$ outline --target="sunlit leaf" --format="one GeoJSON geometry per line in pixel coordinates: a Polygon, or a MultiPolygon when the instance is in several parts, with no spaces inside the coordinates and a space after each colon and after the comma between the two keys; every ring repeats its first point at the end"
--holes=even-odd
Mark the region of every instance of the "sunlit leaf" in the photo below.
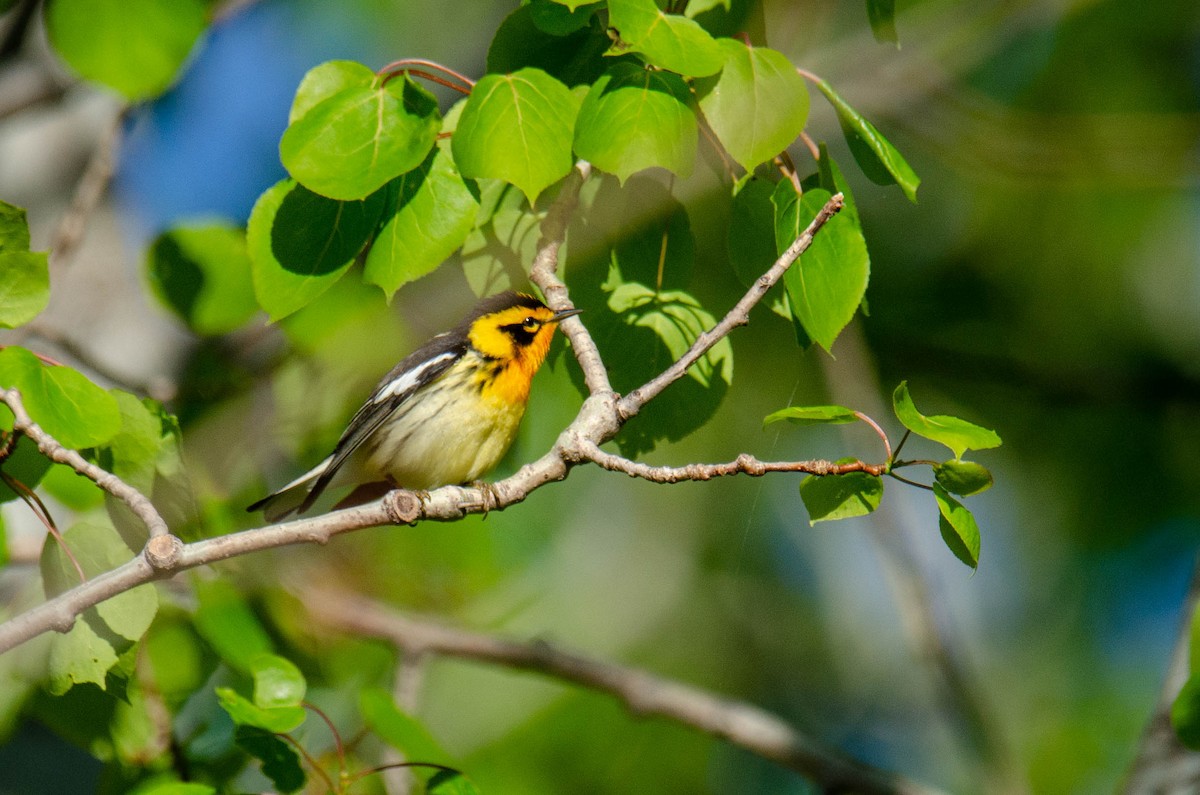
{"type": "Polygon", "coordinates": [[[201,0],[173,0],[168,3],[157,0],[56,0],[46,4],[46,30],[55,50],[73,69],[86,79],[102,83],[118,91],[130,100],[142,100],[159,94],[174,82],[177,74],[206,25],[207,5],[201,0]]]}
{"type": "Polygon", "coordinates": [[[940,415],[926,417],[917,410],[911,398],[906,381],[900,383],[893,394],[893,402],[895,413],[904,426],[918,435],[940,443],[950,448],[959,460],[967,450],[991,449],[1000,446],[1002,440],[995,432],[956,417],[940,415]]]}
{"type": "Polygon", "coordinates": [[[451,141],[453,154],[460,172],[464,177],[501,179],[520,188],[532,204],[544,189],[567,174],[573,166],[571,152],[578,101],[565,85],[539,69],[526,68],[507,75],[488,74],[476,84],[463,110],[451,141]]]}
{"type": "Polygon", "coordinates": [[[910,200],[915,202],[917,189],[921,181],[904,158],[886,138],[868,121],[845,101],[826,81],[822,80],[815,84],[835,108],[846,140],[858,165],[871,180],[881,185],[898,184],[910,200]]]}
{"type": "Polygon", "coordinates": [[[141,785],[131,791],[128,795],[216,795],[217,790],[209,785],[195,782],[183,782],[175,780],[155,780],[141,785]]]}
{"type": "Polygon", "coordinates": [[[0,250],[0,328],[13,328],[27,323],[39,314],[48,304],[50,294],[48,261],[46,253],[37,252],[0,250]]]}
{"type": "Polygon", "coordinates": [[[266,709],[299,706],[305,695],[307,685],[303,675],[291,660],[269,653],[260,653],[251,660],[250,670],[254,683],[253,701],[256,706],[266,709]]]}
{"type": "Polygon", "coordinates": [[[206,223],[176,227],[158,236],[147,252],[147,270],[151,287],[163,303],[199,334],[212,335],[229,332],[246,323],[257,309],[252,282],[252,267],[243,230],[225,223],[206,223]]]}
{"type": "Polygon", "coordinates": [[[711,75],[721,70],[724,60],[717,42],[697,22],[682,16],[664,13],[653,0],[609,0],[609,26],[615,30],[619,40],[615,50],[639,53],[648,63],[686,76],[697,77],[711,75]]]}
{"type": "Polygon", "coordinates": [[[1200,750],[1200,675],[1193,674],[1187,680],[1176,697],[1171,707],[1170,720],[1180,741],[1186,746],[1194,750],[1200,750]]]}
{"type": "Polygon", "coordinates": [[[358,62],[342,60],[335,60],[322,63],[308,71],[297,88],[289,114],[288,124],[294,123],[323,101],[346,89],[370,87],[377,78],[371,69],[358,62]]]}
{"type": "Polygon", "coordinates": [[[857,415],[853,410],[837,405],[824,405],[820,406],[788,407],[772,413],[764,419],[764,426],[780,421],[785,420],[797,425],[838,424],[853,422],[858,419],[857,415]]]}
{"type": "Polygon", "coordinates": [[[851,472],[846,474],[822,476],[810,475],[801,482],[799,490],[803,502],[809,514],[810,524],[823,521],[850,518],[866,515],[878,508],[883,494],[883,483],[880,477],[864,472],[851,472]]]}
{"type": "MultiPolygon", "coordinates": [[[[72,368],[45,364],[27,350],[13,346],[0,350],[0,389],[17,388],[32,419],[44,430],[68,448],[80,449],[98,446],[112,438],[120,430],[121,418],[116,401],[109,393],[72,368]]],[[[11,427],[11,412],[0,406],[0,425],[11,427]]]]}
{"type": "Polygon", "coordinates": [[[304,722],[306,715],[305,709],[299,706],[260,707],[231,688],[217,687],[215,691],[220,705],[229,715],[236,724],[259,728],[269,732],[284,733],[294,730],[304,722]]]}
{"type": "Polygon", "coordinates": [[[288,127],[280,142],[280,157],[290,176],[313,192],[332,199],[347,200],[364,199],[394,178],[420,165],[433,147],[441,122],[435,97],[407,77],[398,77],[379,87],[352,85],[321,100],[288,127]]]}
{"type": "Polygon", "coordinates": [[[30,247],[30,235],[27,220],[27,215],[24,209],[0,200],[0,252],[14,251],[19,252],[28,251],[30,247]]]}
{"type": "Polygon", "coordinates": [[[454,770],[443,770],[436,773],[428,782],[426,791],[427,795],[480,795],[481,791],[461,772],[454,770]]]}
{"type": "Polygon", "coordinates": [[[977,568],[980,551],[980,534],[978,526],[972,514],[960,503],[939,483],[935,482],[932,486],[939,510],[939,528],[944,541],[953,554],[961,561],[973,569],[977,568]]]}
{"type": "Polygon", "coordinates": [[[377,235],[366,258],[363,279],[382,288],[389,297],[401,286],[434,270],[461,246],[474,225],[479,203],[456,170],[451,156],[440,147],[436,147],[422,165],[398,178],[395,184],[394,212],[377,235]]]}
{"type": "Polygon", "coordinates": [[[695,116],[688,104],[689,92],[682,79],[669,72],[651,71],[628,62],[617,62],[591,88],[580,109],[575,131],[575,150],[579,156],[624,181],[635,172],[655,166],[661,167],[681,176],[690,175],[695,157],[698,133],[695,116]]]}
{"type": "Polygon", "coordinates": [[[949,460],[937,465],[933,469],[936,481],[949,492],[962,496],[969,496],[986,490],[993,485],[993,477],[988,469],[974,462],[955,460],[949,460]]]}
{"type": "Polygon", "coordinates": [[[761,47],[751,47],[732,39],[719,39],[724,67],[719,76],[698,82],[696,89],[705,118],[726,150],[746,171],[753,171],[756,166],[770,160],[790,145],[799,135],[808,119],[809,101],[807,86],[788,59],[777,51],[761,47]]]}

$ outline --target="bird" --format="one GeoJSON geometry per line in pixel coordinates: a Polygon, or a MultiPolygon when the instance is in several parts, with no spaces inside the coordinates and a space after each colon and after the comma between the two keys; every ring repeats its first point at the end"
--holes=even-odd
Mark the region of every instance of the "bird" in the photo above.
{"type": "Polygon", "coordinates": [[[554,312],[535,296],[509,290],[481,300],[455,328],[429,339],[386,374],[350,422],[330,454],[311,470],[246,508],[251,512],[262,510],[266,520],[273,523],[294,514],[306,513],[330,484],[357,483],[359,487],[350,495],[378,496],[391,487],[424,491],[444,485],[474,482],[498,463],[514,440],[527,405],[533,377],[543,363],[558,323],[583,311],[573,308],[554,312]]]}

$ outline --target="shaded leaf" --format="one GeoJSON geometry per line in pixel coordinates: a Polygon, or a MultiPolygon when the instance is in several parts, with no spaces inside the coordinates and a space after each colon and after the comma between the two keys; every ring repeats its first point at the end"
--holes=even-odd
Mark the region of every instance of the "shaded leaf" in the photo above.
{"type": "Polygon", "coordinates": [[[487,53],[486,72],[494,74],[508,74],[530,67],[542,70],[568,86],[591,85],[605,69],[606,59],[602,57],[612,43],[599,22],[593,22],[596,4],[581,5],[574,14],[562,5],[550,0],[536,0],[529,4],[518,7],[503,21],[493,38],[487,53]]]}
{"type": "Polygon", "coordinates": [[[690,175],[695,157],[698,134],[695,116],[688,104],[688,88],[679,76],[668,72],[651,71],[628,62],[617,62],[590,89],[580,108],[575,130],[575,150],[578,155],[600,169],[616,175],[622,182],[637,171],[656,166],[661,167],[681,176],[690,175]]]}
{"type": "Polygon", "coordinates": [[[565,85],[539,69],[525,68],[508,75],[488,74],[476,84],[463,109],[451,142],[453,155],[463,177],[501,179],[520,188],[532,204],[544,189],[567,174],[573,166],[571,151],[578,101],[565,85]]]}
{"type": "Polygon", "coordinates": [[[232,584],[221,579],[203,580],[196,579],[193,585],[197,600],[197,607],[193,620],[197,632],[217,653],[225,661],[235,669],[247,673],[252,670],[253,661],[261,654],[272,652],[273,645],[269,636],[242,596],[232,584]]]}
{"type": "Polygon", "coordinates": [[[81,77],[107,85],[135,102],[159,94],[174,82],[177,74],[206,25],[206,4],[200,0],[173,0],[169,4],[157,0],[57,0],[46,4],[46,30],[54,49],[81,77]]]}
{"type": "Polygon", "coordinates": [[[620,41],[613,50],[639,53],[648,63],[686,76],[697,77],[711,75],[721,70],[724,60],[717,41],[698,24],[692,20],[682,16],[663,13],[653,0],[609,0],[609,25],[616,30],[620,41]]]}
{"type": "Polygon", "coordinates": [[[933,469],[936,481],[949,492],[962,496],[969,496],[986,490],[993,485],[993,477],[989,470],[975,462],[955,460],[949,460],[937,465],[933,469]]]}
{"type": "Polygon", "coordinates": [[[442,120],[434,96],[405,76],[394,78],[381,87],[353,85],[322,99],[288,127],[280,142],[280,157],[290,176],[313,192],[332,199],[357,200],[369,196],[394,178],[422,163],[434,144],[442,120]]]}
{"type": "Polygon", "coordinates": [[[810,525],[823,521],[849,518],[866,515],[878,508],[883,494],[882,478],[863,472],[851,472],[846,474],[823,476],[810,475],[801,482],[799,489],[802,500],[809,514],[810,525]]]}
{"type": "Polygon", "coordinates": [[[906,381],[899,384],[893,394],[893,404],[896,415],[904,426],[918,435],[940,443],[950,448],[959,460],[967,450],[991,449],[1001,445],[1001,439],[995,432],[956,417],[942,415],[924,416],[916,408],[910,396],[906,381]]]}
{"type": "Polygon", "coordinates": [[[868,16],[874,37],[877,41],[898,44],[898,38],[895,25],[895,0],[866,0],[868,16]]]}
{"type": "Polygon", "coordinates": [[[876,128],[840,97],[826,81],[822,80],[815,84],[831,103],[837,113],[842,129],[855,160],[868,178],[880,185],[898,184],[909,199],[914,202],[920,180],[904,158],[876,128]]]}
{"type": "Polygon", "coordinates": [[[464,775],[460,771],[442,770],[430,778],[426,788],[427,795],[480,795],[480,790],[464,775]]]}
{"type": "Polygon", "coordinates": [[[365,725],[391,746],[404,753],[408,760],[444,764],[450,763],[451,758],[423,725],[397,707],[390,693],[378,688],[367,688],[359,693],[359,706],[365,725]]]}
{"type": "MultiPolygon", "coordinates": [[[[35,488],[50,469],[53,463],[37,449],[36,444],[27,437],[20,435],[11,454],[0,463],[0,467],[6,475],[30,489],[35,488]]],[[[21,496],[0,479],[0,502],[7,502],[21,496]]]]}
{"type": "Polygon", "coordinates": [[[764,426],[783,420],[786,420],[799,425],[832,424],[842,424],[856,421],[858,417],[853,410],[837,405],[824,405],[822,406],[790,407],[779,410],[767,416],[764,420],[764,426]]]}
{"type": "Polygon", "coordinates": [[[753,171],[756,166],[771,159],[789,146],[803,130],[808,117],[809,99],[805,83],[785,56],[769,48],[751,47],[732,39],[720,39],[719,43],[724,67],[719,76],[698,82],[696,89],[705,118],[726,150],[746,171],[753,171]]]}
{"type": "MultiPolygon", "coordinates": [[[[749,175],[737,187],[732,203],[726,241],[727,255],[739,282],[745,287],[749,287],[771,267],[778,255],[775,243],[775,209],[772,200],[775,184],[749,175]]],[[[765,302],[771,310],[782,317],[793,320],[784,289],[773,289],[765,302]]]]}
{"type": "Polygon", "coordinates": [[[160,300],[177,314],[188,326],[199,334],[212,335],[229,332],[246,323],[257,309],[252,282],[252,269],[244,231],[229,224],[211,223],[176,227],[158,236],[147,252],[147,270],[151,287],[160,300]]]}
{"type": "MultiPolygon", "coordinates": [[[[73,368],[44,364],[28,350],[13,346],[0,350],[0,389],[17,388],[32,419],[44,430],[68,448],[80,449],[98,446],[108,441],[119,431],[121,424],[120,413],[114,397],[73,368]]],[[[12,414],[4,407],[0,407],[0,425],[11,428],[12,414]]]]}
{"type": "Polygon", "coordinates": [[[540,30],[555,36],[565,36],[588,26],[592,17],[604,4],[597,2],[585,2],[570,8],[553,0],[530,0],[529,7],[532,21],[540,30]]]}
{"type": "Polygon", "coordinates": [[[980,532],[973,515],[960,503],[939,483],[934,482],[933,489],[939,510],[939,528],[944,541],[955,556],[961,561],[973,569],[977,568],[980,550],[980,532]]]}
{"type": "Polygon", "coordinates": [[[503,182],[488,180],[483,186],[481,207],[477,217],[478,226],[469,233],[462,247],[463,270],[469,285],[476,295],[485,296],[510,288],[525,289],[528,282],[528,269],[531,265],[540,235],[541,214],[528,208],[521,192],[503,182]]]}
{"type": "Polygon", "coordinates": [[[1200,750],[1200,675],[1193,674],[1187,680],[1176,697],[1172,705],[1170,715],[1171,723],[1180,741],[1186,746],[1194,750],[1200,750]]]}
{"type": "Polygon", "coordinates": [[[239,725],[235,733],[236,744],[261,761],[262,772],[274,783],[276,789],[285,793],[298,791],[304,786],[306,778],[298,755],[286,742],[267,731],[250,726],[239,725]]]}
{"type": "Polygon", "coordinates": [[[474,225],[479,204],[455,168],[452,157],[440,147],[435,147],[423,165],[397,178],[394,184],[395,210],[375,238],[365,262],[364,281],[378,285],[389,297],[401,286],[434,270],[463,244],[474,225]]]}

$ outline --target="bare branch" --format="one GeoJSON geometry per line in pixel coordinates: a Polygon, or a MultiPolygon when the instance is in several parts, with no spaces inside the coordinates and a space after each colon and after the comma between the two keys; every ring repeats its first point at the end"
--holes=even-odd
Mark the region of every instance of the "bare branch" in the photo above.
{"type": "Polygon", "coordinates": [[[116,476],[85,460],[78,452],[66,448],[31,420],[16,389],[0,390],[0,400],[7,405],[14,415],[14,429],[26,436],[36,443],[40,452],[52,461],[69,466],[77,472],[95,482],[98,486],[125,503],[146,526],[151,538],[169,535],[169,527],[148,498],[116,476]]]}
{"type": "Polygon", "coordinates": [[[679,359],[660,375],[626,395],[619,401],[618,408],[622,422],[635,416],[645,404],[663,391],[666,387],[686,374],[687,370],[733,329],[749,322],[749,312],[778,281],[792,264],[811,244],[814,236],[844,205],[844,196],[839,193],[831,197],[807,228],[761,277],[715,327],[700,334],[690,348],[679,359]]]}
{"type": "Polygon", "coordinates": [[[304,600],[314,618],[338,629],[388,640],[409,654],[438,654],[540,673],[608,694],[621,701],[634,715],[664,717],[722,739],[808,777],[829,791],[884,795],[932,795],[937,791],[856,761],[802,734],[777,716],[749,703],[734,700],[635,668],[600,661],[541,641],[523,642],[475,633],[396,613],[371,601],[338,592],[322,591],[304,600]]]}
{"type": "Polygon", "coordinates": [[[583,444],[581,451],[588,460],[609,471],[620,472],[657,483],[669,484],[685,481],[704,481],[719,477],[740,474],[745,474],[756,477],[772,472],[793,472],[824,476],[860,472],[878,476],[886,470],[886,464],[870,464],[860,461],[839,464],[826,460],[764,462],[748,454],[741,454],[734,461],[714,464],[695,463],[678,467],[646,465],[605,451],[593,444],[583,444]]]}
{"type": "Polygon", "coordinates": [[[50,242],[50,254],[52,267],[61,268],[68,264],[75,250],[82,239],[90,217],[98,205],[112,177],[123,124],[130,107],[125,104],[117,112],[109,128],[100,139],[76,186],[68,211],[59,223],[50,242]]]}

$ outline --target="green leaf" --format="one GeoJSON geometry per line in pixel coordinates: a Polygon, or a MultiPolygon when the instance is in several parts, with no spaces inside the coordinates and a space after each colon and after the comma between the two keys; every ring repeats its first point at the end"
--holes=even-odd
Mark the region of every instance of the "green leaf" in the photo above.
{"type": "Polygon", "coordinates": [[[297,753],[286,742],[267,731],[250,726],[239,725],[235,733],[236,744],[262,762],[262,771],[274,784],[276,789],[285,793],[298,791],[304,786],[306,778],[297,753]]]}
{"type": "Polygon", "coordinates": [[[779,410],[767,416],[764,420],[764,426],[783,420],[802,426],[821,424],[842,424],[856,421],[859,417],[853,410],[837,405],[823,405],[819,406],[790,407],[779,410]]]}
{"type": "Polygon", "coordinates": [[[147,255],[147,269],[151,287],[160,300],[171,309],[194,331],[203,335],[216,335],[231,331],[245,324],[257,310],[251,275],[252,267],[248,253],[245,232],[224,222],[176,227],[158,236],[151,245],[147,255]]]}
{"type": "Polygon", "coordinates": [[[371,87],[376,79],[376,74],[369,68],[358,62],[343,60],[326,61],[311,69],[306,73],[297,89],[289,114],[288,123],[293,124],[323,101],[346,89],[371,87]]]}
{"type": "Polygon", "coordinates": [[[184,615],[164,612],[152,625],[145,639],[145,659],[153,676],[153,681],[165,704],[173,711],[181,706],[201,688],[212,674],[218,663],[215,657],[207,652],[202,641],[184,615]]]}
{"type": "MultiPolygon", "coordinates": [[[[50,692],[62,694],[77,684],[91,682],[104,689],[109,685],[109,672],[150,626],[158,607],[157,592],[153,584],[144,584],[119,594],[84,612],[68,633],[53,637],[48,667],[50,692]]],[[[112,526],[96,522],[79,522],[63,534],[63,539],[88,578],[99,576],[130,561],[133,555],[112,526]]],[[[52,598],[80,584],[79,575],[57,539],[49,536],[43,548],[40,565],[46,597],[52,598]]]]}
{"type": "Polygon", "coordinates": [[[898,184],[910,201],[915,202],[920,179],[902,156],[875,127],[840,97],[826,81],[822,80],[816,83],[819,90],[825,95],[836,111],[846,140],[856,161],[868,178],[880,185],[898,184]]]}
{"type": "Polygon", "coordinates": [[[895,25],[895,0],[866,0],[868,16],[874,37],[878,42],[894,43],[898,45],[898,38],[895,25]]]}
{"type": "Polygon", "coordinates": [[[972,513],[960,503],[939,483],[935,482],[932,486],[939,510],[939,528],[944,541],[955,556],[961,561],[973,569],[977,568],[980,550],[980,532],[972,513]]]}
{"type": "Polygon", "coordinates": [[[198,580],[193,581],[198,605],[194,617],[194,626],[200,635],[217,653],[225,661],[235,669],[248,673],[252,670],[253,662],[260,654],[272,652],[273,645],[269,636],[240,593],[228,582],[222,579],[198,580]]]}
{"type": "Polygon", "coordinates": [[[0,250],[0,328],[14,328],[28,322],[38,315],[48,304],[50,295],[48,261],[46,253],[0,250]]]}
{"type": "Polygon", "coordinates": [[[431,777],[427,785],[426,795],[480,795],[480,790],[464,775],[460,772],[455,770],[441,770],[431,777]]]}
{"type": "Polygon", "coordinates": [[[989,470],[975,462],[955,460],[949,460],[933,467],[935,479],[948,492],[962,496],[968,496],[985,491],[993,485],[993,478],[989,470]]]}
{"type": "Polygon", "coordinates": [[[405,76],[392,79],[383,87],[353,86],[340,90],[317,103],[287,128],[280,142],[281,161],[293,178],[313,192],[332,199],[353,200],[365,198],[399,175],[421,164],[433,146],[442,120],[434,96],[405,76]]]}
{"type": "MultiPolygon", "coordinates": [[[[732,202],[726,240],[727,255],[738,281],[745,287],[749,287],[768,270],[778,256],[775,243],[775,210],[772,200],[775,184],[749,175],[737,185],[732,202]]],[[[769,307],[773,312],[791,321],[792,314],[786,300],[786,291],[771,290],[769,307]]]]}
{"type": "Polygon", "coordinates": [[[926,417],[917,410],[910,396],[906,381],[899,383],[893,395],[893,402],[895,413],[903,425],[917,435],[940,443],[950,448],[959,460],[967,450],[991,449],[1000,446],[1002,440],[995,432],[956,417],[940,415],[926,417]]]}
{"type": "Polygon", "coordinates": [[[609,27],[614,28],[620,40],[613,50],[640,53],[648,63],[686,76],[697,77],[711,75],[721,70],[724,62],[718,43],[697,23],[682,16],[663,13],[653,0],[609,0],[609,27]]]}
{"type": "Polygon", "coordinates": [[[571,152],[578,100],[565,85],[539,69],[525,68],[508,75],[488,74],[476,84],[464,107],[451,141],[452,151],[460,172],[464,177],[500,179],[518,186],[532,204],[544,189],[569,173],[573,164],[571,152]]]}
{"type": "Polygon", "coordinates": [[[297,728],[304,722],[306,715],[304,708],[297,706],[286,706],[266,708],[258,706],[229,687],[216,687],[215,691],[220,705],[229,715],[234,722],[241,726],[249,726],[277,733],[287,733],[297,728]]]}
{"type": "Polygon", "coordinates": [[[573,11],[583,6],[592,4],[592,0],[551,0],[554,2],[564,6],[573,11]]]}
{"type": "Polygon", "coordinates": [[[345,273],[374,231],[387,196],[382,190],[363,201],[340,202],[317,195],[289,179],[285,179],[266,191],[258,200],[249,219],[247,239],[253,272],[254,289],[259,303],[275,321],[307,305],[326,291],[345,273]]]}
{"type": "Polygon", "coordinates": [[[0,252],[24,252],[30,249],[30,237],[27,220],[26,212],[23,208],[0,201],[0,252]]]}
{"type": "Polygon", "coordinates": [[[1170,716],[1171,723],[1179,739],[1185,746],[1194,750],[1200,750],[1200,675],[1194,674],[1187,679],[1172,705],[1170,716]]]}
{"type": "Polygon", "coordinates": [[[823,476],[808,475],[801,483],[799,489],[802,500],[809,514],[811,526],[818,522],[862,516],[871,513],[879,506],[883,492],[882,478],[863,472],[851,472],[846,474],[823,476]]]}
{"type": "Polygon", "coordinates": [[[193,782],[182,782],[175,780],[156,780],[139,786],[128,795],[217,795],[217,790],[209,785],[193,782]]]}
{"type": "MultiPolygon", "coordinates": [[[[121,429],[120,413],[115,400],[109,393],[69,367],[45,365],[30,352],[17,346],[0,350],[0,389],[17,388],[32,419],[44,430],[68,448],[79,449],[94,447],[107,442],[121,429]]],[[[11,427],[11,414],[0,406],[0,416],[9,418],[6,427],[11,427]]]]}
{"type": "Polygon", "coordinates": [[[423,725],[396,707],[393,698],[387,691],[376,688],[367,688],[359,693],[359,706],[365,725],[391,746],[403,752],[409,760],[446,764],[452,761],[450,757],[423,725]]]}
{"type": "Polygon", "coordinates": [[[732,39],[720,39],[719,43],[725,65],[719,76],[698,82],[696,89],[704,115],[720,142],[734,159],[748,171],[770,160],[790,145],[799,136],[808,118],[809,99],[804,80],[784,55],[768,48],[751,47],[732,39]]]}
{"type": "Polygon", "coordinates": [[[394,184],[395,210],[376,237],[365,261],[364,280],[380,287],[390,299],[399,287],[434,270],[461,246],[474,226],[479,203],[456,170],[451,156],[440,147],[436,147],[422,165],[398,178],[394,184]]]}
{"type": "Polygon", "coordinates": [[[684,206],[657,180],[636,176],[620,191],[619,236],[611,251],[611,266],[617,272],[609,274],[609,284],[615,285],[621,282],[635,282],[653,287],[657,290],[686,288],[691,282],[695,257],[695,243],[688,214],[684,206]]]}
{"type": "MultiPolygon", "coordinates": [[[[814,236],[812,244],[783,276],[793,314],[809,337],[828,351],[841,330],[848,324],[863,301],[869,277],[869,257],[857,216],[847,213],[838,213],[814,236]]],[[[799,200],[791,181],[781,180],[772,198],[776,206],[776,241],[780,253],[787,249],[815,217],[831,196],[823,189],[808,189],[799,200]]]]}
{"type": "MultiPolygon", "coordinates": [[[[623,366],[611,373],[616,389],[623,394],[639,386],[659,373],[685,352],[700,334],[715,325],[715,319],[689,294],[676,290],[656,291],[642,284],[630,282],[614,286],[604,309],[589,309],[589,328],[602,352],[615,357],[619,351],[638,351],[637,355],[623,359],[623,366]]],[[[651,402],[634,418],[627,423],[616,439],[624,455],[632,457],[651,450],[662,440],[678,441],[706,423],[715,412],[727,392],[733,373],[733,351],[728,339],[723,339],[687,372],[689,377],[680,379],[668,387],[662,398],[651,402]]]]}
{"type": "Polygon", "coordinates": [[[541,214],[527,208],[522,193],[504,183],[491,181],[483,193],[484,202],[478,217],[484,217],[483,207],[487,209],[487,219],[469,233],[462,247],[463,270],[471,289],[479,296],[490,295],[506,289],[524,289],[528,282],[528,269],[531,265],[540,235],[541,214]],[[492,193],[499,194],[497,198],[488,195],[492,193]]]}
{"type": "Polygon", "coordinates": [[[306,682],[302,673],[290,660],[271,653],[260,653],[251,659],[251,673],[254,683],[254,704],[261,708],[298,707],[305,696],[306,682]]]}
{"type": "Polygon", "coordinates": [[[143,401],[131,394],[115,389],[110,392],[117,404],[121,415],[121,429],[109,442],[109,449],[101,459],[101,465],[144,494],[149,495],[153,489],[157,460],[164,443],[161,410],[152,400],[143,401]]]}
{"type": "Polygon", "coordinates": [[[650,71],[628,62],[617,62],[590,89],[580,109],[575,131],[575,150],[578,155],[600,169],[616,175],[622,182],[637,171],[658,166],[685,177],[691,173],[696,151],[698,134],[695,116],[688,104],[690,92],[680,76],[668,72],[650,71]]]}
{"type": "MultiPolygon", "coordinates": [[[[6,475],[30,489],[35,488],[50,469],[52,465],[51,460],[42,454],[34,443],[28,437],[20,436],[17,440],[12,453],[0,463],[0,467],[6,475]]],[[[19,494],[10,487],[0,478],[0,502],[5,502],[19,498],[19,494]]]]}
{"type": "Polygon", "coordinates": [[[693,18],[721,6],[727,12],[731,11],[732,7],[732,0],[690,0],[685,11],[685,17],[693,18]]]}
{"type": "Polygon", "coordinates": [[[142,100],[159,94],[174,82],[177,74],[206,25],[207,8],[203,0],[173,0],[167,4],[160,0],[56,0],[46,4],[46,31],[56,51],[73,69],[86,79],[102,83],[116,90],[132,101],[142,100]]]}
{"type": "Polygon", "coordinates": [[[588,26],[593,15],[602,7],[603,3],[585,1],[570,8],[552,0],[531,0],[529,7],[532,21],[540,30],[555,36],[565,36],[588,26]]]}

